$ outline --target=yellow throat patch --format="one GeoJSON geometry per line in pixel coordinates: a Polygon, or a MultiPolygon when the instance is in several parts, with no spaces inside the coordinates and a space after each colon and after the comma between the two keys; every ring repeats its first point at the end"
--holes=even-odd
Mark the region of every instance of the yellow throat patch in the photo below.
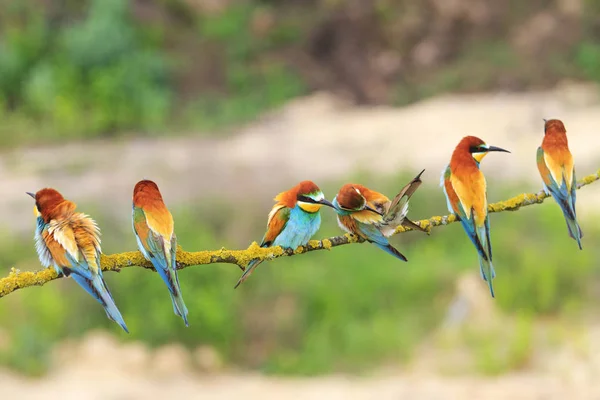
{"type": "Polygon", "coordinates": [[[480,153],[473,153],[472,155],[475,160],[479,163],[480,163],[483,158],[489,153],[486,152],[482,152],[480,153]]]}
{"type": "Polygon", "coordinates": [[[321,204],[315,204],[300,202],[298,202],[299,207],[304,211],[310,213],[314,213],[318,211],[319,211],[322,206],[321,204]]]}

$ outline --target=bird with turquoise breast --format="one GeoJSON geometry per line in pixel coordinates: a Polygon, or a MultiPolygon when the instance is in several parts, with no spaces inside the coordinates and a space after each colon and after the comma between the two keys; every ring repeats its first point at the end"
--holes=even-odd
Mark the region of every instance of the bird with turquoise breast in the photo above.
{"type": "Polygon", "coordinates": [[[73,278],[82,288],[102,305],[108,317],[121,326],[128,333],[127,327],[103,278],[100,262],[101,249],[100,230],[94,220],[82,213],[76,211],[76,204],[67,200],[57,191],[51,188],[46,188],[34,193],[26,193],[36,200],[34,211],[36,218],[35,245],[41,264],[45,267],[53,266],[59,275],[73,278]]]}
{"type": "Polygon", "coordinates": [[[479,167],[484,157],[491,152],[510,152],[498,147],[487,145],[482,139],[472,136],[466,136],[459,143],[452,154],[450,162],[441,175],[441,183],[447,202],[448,210],[456,215],[470,239],[477,249],[481,276],[487,282],[492,297],[495,297],[492,281],[496,276],[492,262],[492,248],[490,238],[490,227],[488,214],[487,189],[485,178],[479,167]]]}
{"type": "MultiPolygon", "coordinates": [[[[313,181],[303,181],[290,189],[280,193],[274,198],[276,202],[268,216],[267,229],[260,246],[264,248],[275,246],[280,246],[285,249],[295,249],[301,246],[306,246],[311,238],[320,228],[321,221],[320,210],[323,205],[333,207],[331,203],[325,199],[324,194],[313,181]]],[[[262,262],[259,260],[252,260],[235,286],[236,288],[249,277],[253,270],[262,262]]]]}
{"type": "Polygon", "coordinates": [[[556,119],[546,120],[544,128],[545,134],[541,145],[537,151],[537,166],[543,181],[545,191],[553,197],[560,207],[563,213],[568,229],[569,236],[577,242],[579,249],[582,249],[581,241],[583,234],[577,220],[575,205],[577,184],[574,165],[573,157],[569,149],[565,126],[562,121],[556,119]]]}
{"type": "Polygon", "coordinates": [[[187,315],[188,311],[183,299],[178,277],[176,260],[177,244],[177,238],[174,231],[174,221],[172,216],[165,204],[157,184],[149,180],[142,180],[135,185],[133,192],[132,219],[134,232],[140,252],[151,262],[168,289],[175,314],[182,318],[186,326],[189,326],[187,315]]]}

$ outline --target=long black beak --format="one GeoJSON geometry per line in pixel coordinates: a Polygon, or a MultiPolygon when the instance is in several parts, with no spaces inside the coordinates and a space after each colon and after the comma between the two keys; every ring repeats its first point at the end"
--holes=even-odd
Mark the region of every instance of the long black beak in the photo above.
{"type": "Polygon", "coordinates": [[[510,153],[510,151],[494,146],[489,146],[488,151],[489,152],[495,151],[498,152],[505,152],[510,153]]]}
{"type": "Polygon", "coordinates": [[[382,216],[384,215],[380,212],[368,206],[365,206],[365,209],[369,211],[373,212],[381,216],[382,216]]]}
{"type": "Polygon", "coordinates": [[[35,199],[36,195],[35,194],[30,192],[27,192],[25,193],[35,199]]]}
{"type": "Polygon", "coordinates": [[[317,202],[319,204],[328,206],[332,208],[336,208],[335,207],[332,203],[325,199],[323,199],[317,202]]]}

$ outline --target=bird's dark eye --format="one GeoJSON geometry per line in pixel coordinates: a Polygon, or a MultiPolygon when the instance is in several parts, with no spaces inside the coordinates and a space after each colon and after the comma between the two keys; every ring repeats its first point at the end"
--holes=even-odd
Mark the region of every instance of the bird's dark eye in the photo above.
{"type": "Polygon", "coordinates": [[[477,145],[475,146],[471,146],[469,150],[471,154],[472,153],[477,153],[482,152],[484,151],[484,147],[483,149],[482,145],[477,145]]]}

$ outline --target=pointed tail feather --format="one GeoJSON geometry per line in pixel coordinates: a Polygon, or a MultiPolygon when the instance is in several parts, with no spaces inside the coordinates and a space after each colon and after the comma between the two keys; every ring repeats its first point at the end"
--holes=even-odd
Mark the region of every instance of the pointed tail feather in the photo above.
{"type": "Polygon", "coordinates": [[[181,317],[184,322],[186,327],[190,326],[189,325],[187,315],[188,315],[188,311],[185,305],[182,294],[178,278],[177,270],[173,269],[169,270],[170,281],[172,284],[172,291],[170,287],[170,293],[173,306],[175,314],[181,317]]]}
{"type": "Polygon", "coordinates": [[[83,276],[73,271],[71,277],[103,306],[108,318],[120,325],[125,332],[129,333],[128,329],[121,314],[116,305],[112,296],[101,275],[92,275],[91,279],[83,276]]]}
{"type": "Polygon", "coordinates": [[[568,227],[569,235],[572,238],[576,241],[580,249],[582,249],[581,239],[583,236],[583,234],[580,227],[577,222],[576,219],[572,218],[565,212],[564,211],[564,215],[567,226],[568,227]]]}
{"type": "Polygon", "coordinates": [[[372,243],[376,245],[376,246],[390,254],[399,259],[406,262],[407,258],[390,244],[382,244],[374,242],[372,243]]]}
{"type": "Polygon", "coordinates": [[[566,183],[563,183],[563,187],[559,189],[551,185],[550,187],[545,185],[546,188],[560,207],[562,211],[567,224],[570,237],[576,241],[580,249],[582,249],[581,240],[583,235],[579,226],[576,220],[575,203],[575,186],[573,186],[573,192],[568,194],[566,187],[566,183]]]}
{"type": "Polygon", "coordinates": [[[495,296],[493,285],[492,281],[496,276],[494,268],[491,261],[485,260],[483,257],[479,256],[480,270],[481,275],[482,279],[486,281],[488,285],[492,298],[496,297],[495,296]]]}
{"type": "Polygon", "coordinates": [[[184,322],[186,327],[189,327],[189,324],[187,316],[188,315],[188,311],[183,300],[181,293],[180,292],[176,295],[170,294],[173,305],[174,313],[182,318],[184,322]]]}
{"type": "Polygon", "coordinates": [[[172,268],[164,268],[163,266],[154,264],[156,270],[167,287],[173,304],[174,313],[182,318],[186,326],[190,326],[187,319],[188,311],[183,299],[176,269],[172,268]]]}
{"type": "Polygon", "coordinates": [[[241,277],[239,279],[234,288],[235,289],[249,277],[253,271],[262,261],[260,260],[252,260],[248,265],[245,270],[241,277]]]}

